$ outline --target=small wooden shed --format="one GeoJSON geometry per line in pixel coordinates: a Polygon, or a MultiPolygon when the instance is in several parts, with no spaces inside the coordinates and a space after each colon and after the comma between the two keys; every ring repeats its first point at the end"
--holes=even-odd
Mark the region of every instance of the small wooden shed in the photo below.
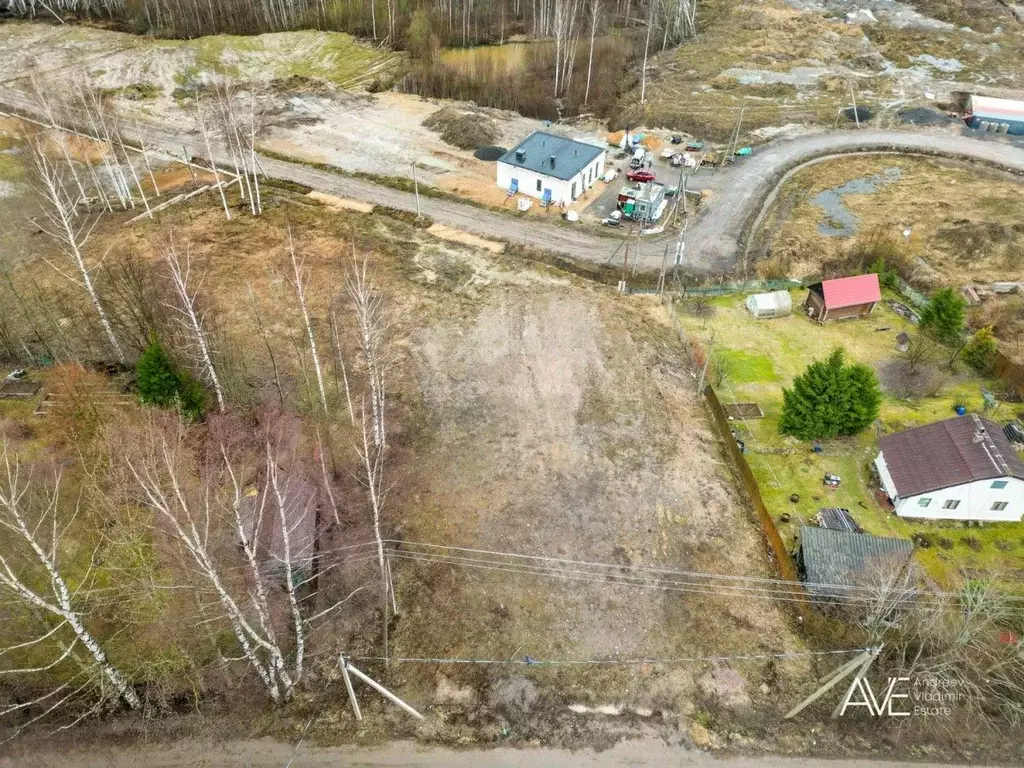
{"type": "Polygon", "coordinates": [[[880,287],[877,274],[862,275],[823,281],[809,286],[809,292],[804,304],[808,316],[820,322],[831,320],[868,316],[881,299],[880,287]]]}

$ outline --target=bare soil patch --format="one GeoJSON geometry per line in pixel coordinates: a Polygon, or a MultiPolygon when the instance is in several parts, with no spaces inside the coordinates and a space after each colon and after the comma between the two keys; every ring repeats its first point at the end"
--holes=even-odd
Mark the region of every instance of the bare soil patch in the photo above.
{"type": "MultiPolygon", "coordinates": [[[[419,332],[415,343],[427,441],[405,492],[406,537],[478,548],[628,565],[771,575],[757,530],[736,494],[700,404],[679,381],[684,374],[671,331],[660,322],[658,305],[625,304],[602,290],[572,284],[521,291],[497,285],[482,293],[464,318],[441,317],[419,332]]],[[[406,607],[394,634],[395,655],[582,659],[684,656],[802,648],[780,607],[768,603],[662,592],[422,563],[404,568],[400,578],[406,607]]],[[[694,691],[695,666],[678,668],[622,667],[529,671],[528,676],[542,691],[532,718],[552,704],[621,702],[681,714],[694,691]]],[[[760,706],[774,706],[758,689],[766,664],[756,662],[736,670],[760,706]]],[[[456,668],[444,673],[462,682],[492,687],[508,675],[456,668]]],[[[433,669],[403,669],[420,696],[434,693],[433,669]]],[[[778,666],[783,681],[807,667],[799,661],[778,666]]]]}

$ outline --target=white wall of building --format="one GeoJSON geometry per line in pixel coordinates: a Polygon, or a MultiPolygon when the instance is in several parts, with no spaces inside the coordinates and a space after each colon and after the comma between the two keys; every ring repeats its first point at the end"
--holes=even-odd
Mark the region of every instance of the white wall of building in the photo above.
{"type": "Polygon", "coordinates": [[[896,513],[900,517],[929,519],[1018,522],[1024,517],[1024,481],[1010,477],[975,481],[944,489],[905,498],[899,498],[883,457],[880,453],[875,462],[883,487],[894,504],[896,513]],[[1005,504],[1005,508],[999,509],[993,507],[1005,504]]]}
{"type": "Polygon", "coordinates": [[[497,186],[505,190],[511,189],[513,179],[518,180],[518,192],[537,199],[543,199],[545,189],[551,189],[551,199],[554,204],[561,202],[568,204],[579,197],[584,190],[592,188],[600,179],[604,172],[605,153],[603,152],[571,180],[563,180],[501,162],[497,162],[497,186]]]}

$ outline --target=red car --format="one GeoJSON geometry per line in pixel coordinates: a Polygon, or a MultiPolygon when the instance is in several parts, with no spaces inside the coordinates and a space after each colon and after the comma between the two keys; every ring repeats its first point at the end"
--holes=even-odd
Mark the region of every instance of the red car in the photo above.
{"type": "Polygon", "coordinates": [[[655,173],[649,170],[642,169],[638,169],[627,172],[627,179],[630,181],[643,183],[652,182],[655,180],[655,173]]]}

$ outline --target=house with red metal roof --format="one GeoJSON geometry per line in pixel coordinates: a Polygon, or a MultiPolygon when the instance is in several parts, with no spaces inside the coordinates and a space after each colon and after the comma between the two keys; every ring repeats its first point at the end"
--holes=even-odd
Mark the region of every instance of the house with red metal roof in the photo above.
{"type": "Polygon", "coordinates": [[[881,299],[880,287],[877,274],[870,274],[827,280],[809,286],[809,292],[804,304],[808,316],[820,322],[839,319],[858,317],[867,317],[881,299]]]}
{"type": "Polygon", "coordinates": [[[901,517],[980,521],[1020,521],[1024,515],[1024,464],[997,423],[974,414],[962,416],[884,436],[880,440],[880,452],[874,462],[882,487],[901,517]]]}

